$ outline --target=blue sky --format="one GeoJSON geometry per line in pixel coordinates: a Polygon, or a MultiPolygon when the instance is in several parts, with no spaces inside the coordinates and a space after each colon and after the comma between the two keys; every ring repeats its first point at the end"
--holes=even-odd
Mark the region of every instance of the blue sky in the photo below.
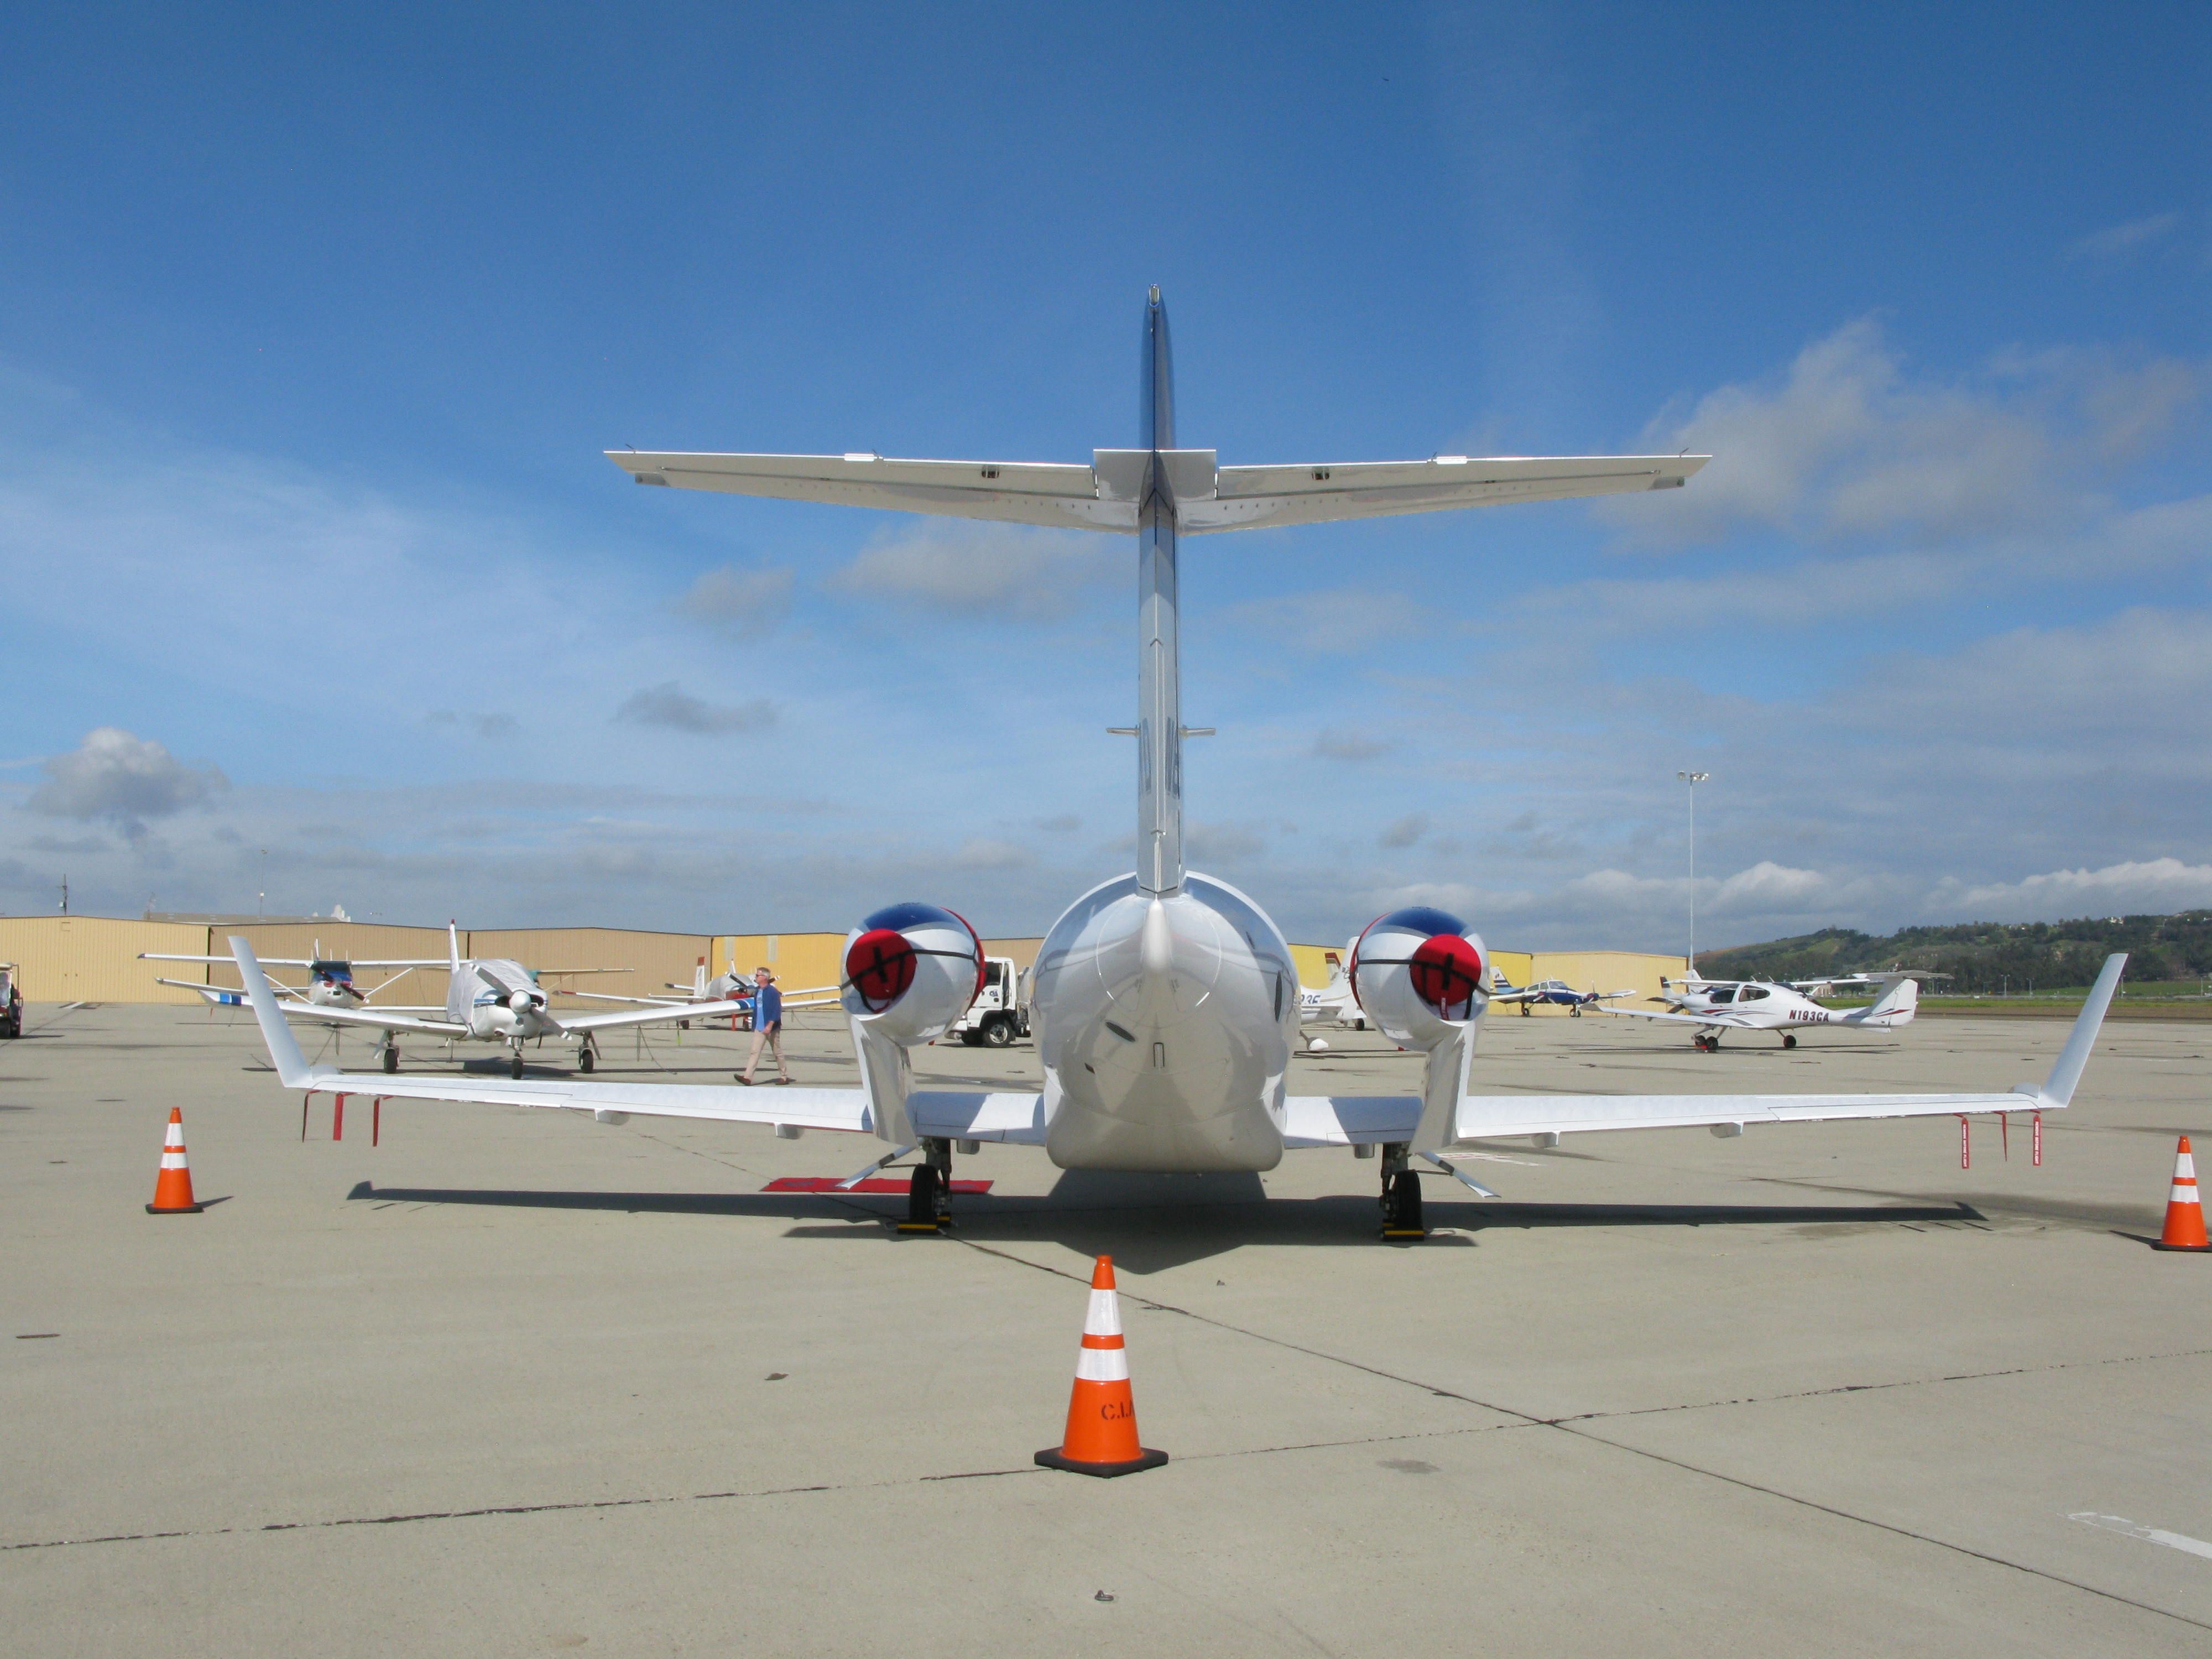
{"type": "Polygon", "coordinates": [[[1160,283],[1176,326],[1182,438],[1238,463],[1708,447],[1719,458],[1683,493],[1205,538],[1185,557],[1187,718],[1220,726],[1190,768],[1196,861],[1249,890],[1296,938],[1334,939],[1409,897],[1452,903],[1499,945],[1679,947],[1688,893],[1680,768],[1703,768],[1698,879],[1707,944],[1816,927],[2212,904],[2211,605],[2212,18],[2202,7],[1795,8],[1528,8],[816,9],[757,17],[720,8],[78,9],[19,19],[0,78],[0,638],[13,696],[0,781],[0,908],[48,909],[65,872],[79,908],[251,908],[264,868],[272,909],[709,928],[842,927],[878,902],[918,896],[1024,933],[1129,856],[1132,684],[1133,556],[1119,540],[635,489],[598,452],[622,445],[1073,460],[1132,441],[1140,298],[1160,283]]]}

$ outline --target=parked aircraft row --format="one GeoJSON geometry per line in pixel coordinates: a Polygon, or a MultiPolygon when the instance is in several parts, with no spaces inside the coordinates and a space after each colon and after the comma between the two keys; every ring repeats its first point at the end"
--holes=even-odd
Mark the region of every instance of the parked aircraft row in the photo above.
{"type": "MultiPolygon", "coordinates": [[[[945,1226],[954,1150],[986,1140],[1034,1146],[1063,1168],[1155,1172],[1269,1170],[1291,1152],[1336,1147],[1378,1160],[1385,1236],[1421,1237],[1424,1169],[1494,1197],[1451,1162],[1454,1151],[1496,1138],[1703,1125],[1729,1135],[1752,1123],[2059,1109],[2069,1103],[2124,960],[2110,957],[2056,1065],[2040,1085],[1977,1092],[1626,1095],[1485,1092],[1471,1085],[1475,1043],[1495,987],[1481,936],[1455,915],[1416,905],[1381,916],[1358,938],[1345,963],[1345,983],[1363,1018],[1425,1060],[1419,1089],[1375,1095],[1289,1093],[1290,1056],[1309,1013],[1284,936],[1256,902],[1185,865],[1177,572],[1182,537],[1474,506],[1680,488],[1705,463],[1705,456],[1506,458],[1228,466],[1177,440],[1167,315],[1155,288],[1146,306],[1138,447],[1097,450],[1086,463],[888,459],[871,451],[827,456],[616,452],[610,458],[640,483],[1126,533],[1137,538],[1136,868],[1082,893],[1047,933],[1033,971],[1032,1020],[1044,1078],[1041,1090],[916,1088],[912,1051],[950,1029],[976,996],[986,963],[975,932],[948,908],[909,902],[873,911],[848,937],[839,994],[860,1073],[859,1086],[776,1089],[621,1081],[356,1075],[306,1062],[246,940],[231,941],[264,1037],[286,1088],[586,1110],[610,1122],[635,1113],[871,1135],[883,1149],[848,1184],[912,1155],[907,1229],[931,1232],[945,1226]]],[[[519,1002],[528,988],[495,973],[476,975],[489,997],[452,1007],[453,1018],[541,1018],[519,1002]]]]}

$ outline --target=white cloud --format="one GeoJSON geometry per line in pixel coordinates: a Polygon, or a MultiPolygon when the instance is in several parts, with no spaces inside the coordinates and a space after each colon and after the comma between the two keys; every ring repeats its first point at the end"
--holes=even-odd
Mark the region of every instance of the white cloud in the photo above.
{"type": "Polygon", "coordinates": [[[764,696],[734,705],[712,704],[684,691],[677,681],[671,680],[634,692],[622,703],[613,718],[617,721],[656,726],[698,734],[720,734],[763,731],[775,725],[777,714],[775,703],[764,696]]]}
{"type": "Polygon", "coordinates": [[[1089,586],[1127,566],[1126,539],[1012,525],[926,520],[920,525],[878,536],[824,583],[830,589],[860,597],[880,599],[971,617],[1053,618],[1071,611],[1089,586]]]}
{"type": "Polygon", "coordinates": [[[2073,526],[2097,507],[2089,483],[2096,467],[2130,459],[2166,436],[2212,381],[2205,364],[2168,358],[2130,362],[2102,349],[2000,353],[1979,373],[1947,377],[1912,371],[1875,319],[1867,317],[1807,345],[1780,375],[1717,388],[1685,410],[1665,410],[1646,428],[1641,441],[1650,453],[1703,452],[1716,458],[1680,493],[1598,503],[1592,510],[1630,538],[1655,543],[1707,540],[1740,526],[1765,526],[1817,541],[1885,535],[1949,540],[2073,526]]]}
{"type": "Polygon", "coordinates": [[[1973,884],[1946,883],[1931,896],[1931,903],[1951,908],[1961,920],[2013,921],[2074,918],[2091,915],[2158,914],[2212,907],[2212,863],[2191,865],[2170,856],[2149,860],[2124,862],[2096,869],[2058,870],[2008,883],[1973,884]]]}
{"type": "Polygon", "coordinates": [[[793,586],[792,573],[783,568],[750,568],[726,564],[702,574],[675,604],[678,612],[739,640],[758,640],[773,633],[788,612],[793,586]]]}
{"type": "Polygon", "coordinates": [[[2079,239],[2069,250],[2069,258],[2106,264],[2118,264],[2147,247],[2164,240],[2178,227],[2180,218],[2179,212],[2167,211],[2103,228],[2079,239]]]}
{"type": "Polygon", "coordinates": [[[87,733],[76,751],[48,759],[44,767],[46,777],[25,802],[29,811],[52,816],[112,821],[135,832],[144,819],[172,816],[228,787],[227,777],[215,766],[194,769],[180,762],[158,740],[140,738],[118,727],[100,727],[87,733]]]}

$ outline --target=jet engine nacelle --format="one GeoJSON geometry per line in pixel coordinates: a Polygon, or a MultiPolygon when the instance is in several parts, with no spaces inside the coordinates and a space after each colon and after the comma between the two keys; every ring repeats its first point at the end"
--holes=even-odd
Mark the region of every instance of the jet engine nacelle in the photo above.
{"type": "Polygon", "coordinates": [[[844,1010],[903,1048],[933,1041],[964,1013],[980,990],[984,973],[983,950],[973,927],[956,914],[927,903],[908,902],[871,914],[847,939],[840,990],[844,1010]]]}
{"type": "Polygon", "coordinates": [[[1395,1042],[1413,1048],[1430,1049],[1480,1014],[1487,1006],[1486,958],[1480,939],[1455,917],[1435,908],[1419,907],[1398,910],[1376,920],[1360,935],[1352,950],[1350,975],[1353,996],[1366,1016],[1395,1042]]]}

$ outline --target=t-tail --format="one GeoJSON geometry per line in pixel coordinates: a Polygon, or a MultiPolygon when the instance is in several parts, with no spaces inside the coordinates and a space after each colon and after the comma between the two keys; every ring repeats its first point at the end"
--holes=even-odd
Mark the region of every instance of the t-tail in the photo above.
{"type": "Polygon", "coordinates": [[[1146,313],[1140,391],[1141,433],[1147,457],[1138,515],[1140,654],[1139,717],[1136,732],[1139,769],[1138,881],[1141,889],[1154,895],[1176,892],[1183,881],[1182,744],[1177,617],[1177,547],[1174,482],[1167,457],[1176,450],[1171,355],[1167,317],[1157,285],[1150,289],[1146,313]]]}

